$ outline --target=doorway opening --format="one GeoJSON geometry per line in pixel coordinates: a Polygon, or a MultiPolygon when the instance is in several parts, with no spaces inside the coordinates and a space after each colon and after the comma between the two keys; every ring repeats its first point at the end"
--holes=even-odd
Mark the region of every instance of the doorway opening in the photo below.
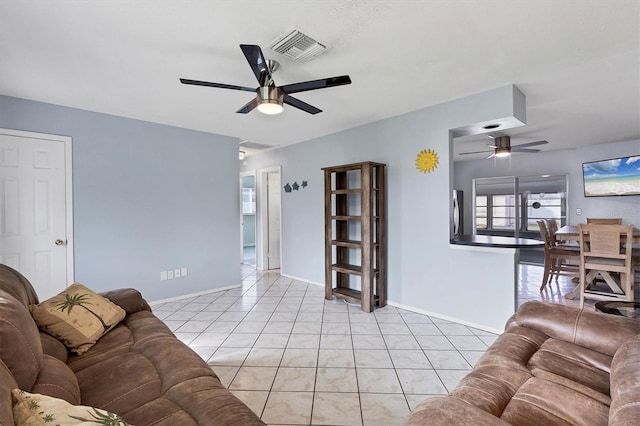
{"type": "Polygon", "coordinates": [[[256,182],[256,173],[253,171],[240,174],[241,206],[240,205],[241,242],[241,254],[242,264],[256,266],[256,215],[257,211],[256,182]]]}

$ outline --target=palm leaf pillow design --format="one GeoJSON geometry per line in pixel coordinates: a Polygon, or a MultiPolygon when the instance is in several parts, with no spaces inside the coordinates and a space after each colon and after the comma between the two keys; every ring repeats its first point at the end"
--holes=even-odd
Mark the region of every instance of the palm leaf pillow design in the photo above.
{"type": "Polygon", "coordinates": [[[46,332],[59,340],[73,352],[80,354],[84,353],[94,345],[98,339],[120,322],[125,316],[125,311],[107,299],[97,294],[81,284],[75,283],[59,294],[37,305],[30,306],[31,313],[40,330],[46,332]]]}
{"type": "Polygon", "coordinates": [[[14,421],[16,425],[56,425],[63,426],[95,424],[99,425],[122,426],[127,426],[127,423],[118,415],[96,408],[85,406],[75,406],[63,400],[56,398],[39,394],[30,393],[17,389],[13,389],[12,393],[14,421]]]}

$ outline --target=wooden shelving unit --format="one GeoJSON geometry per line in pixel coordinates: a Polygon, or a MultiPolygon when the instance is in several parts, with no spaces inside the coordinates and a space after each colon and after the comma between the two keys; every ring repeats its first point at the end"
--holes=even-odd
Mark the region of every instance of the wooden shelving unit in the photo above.
{"type": "Polygon", "coordinates": [[[375,307],[386,306],[386,215],[385,164],[372,162],[357,163],[323,168],[325,185],[325,299],[331,299],[335,296],[361,305],[361,309],[366,312],[372,312],[375,307]]]}

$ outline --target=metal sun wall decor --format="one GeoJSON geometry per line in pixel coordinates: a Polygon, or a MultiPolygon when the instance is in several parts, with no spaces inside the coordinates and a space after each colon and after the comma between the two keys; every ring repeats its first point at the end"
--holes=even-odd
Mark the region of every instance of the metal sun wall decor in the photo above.
{"type": "Polygon", "coordinates": [[[297,191],[301,188],[303,189],[307,187],[309,183],[305,180],[303,180],[301,184],[298,184],[297,181],[292,184],[287,183],[283,188],[286,193],[290,193],[293,191],[297,191]]]}
{"type": "Polygon", "coordinates": [[[424,173],[429,173],[433,171],[437,168],[439,160],[437,153],[431,149],[426,149],[419,152],[416,158],[415,163],[417,170],[418,170],[424,173]]]}

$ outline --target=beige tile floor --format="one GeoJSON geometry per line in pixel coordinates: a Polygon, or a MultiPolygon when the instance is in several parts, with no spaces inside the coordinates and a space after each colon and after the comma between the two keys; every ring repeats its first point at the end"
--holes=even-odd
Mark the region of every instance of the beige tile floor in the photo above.
{"type": "MultiPolygon", "coordinates": [[[[574,306],[579,306],[579,299],[570,299],[563,297],[568,293],[575,288],[578,283],[572,280],[572,277],[566,276],[562,276],[555,278],[547,285],[543,291],[540,291],[544,270],[543,266],[526,264],[520,264],[519,269],[518,306],[528,301],[533,300],[540,300],[569,305],[574,306]]],[[[592,306],[593,303],[586,302],[592,306]]]]}
{"type": "Polygon", "coordinates": [[[496,335],[462,325],[388,306],[369,314],[363,313],[359,308],[337,300],[325,301],[323,287],[280,276],[276,273],[246,268],[240,288],[154,305],[153,310],[178,336],[208,362],[224,384],[269,425],[401,425],[409,412],[418,402],[432,395],[444,395],[454,387],[495,339],[496,335]]]}
{"type": "MultiPolygon", "coordinates": [[[[241,287],[161,304],[154,304],[153,310],[178,336],[208,362],[224,384],[269,425],[401,425],[411,409],[424,399],[449,392],[471,368],[497,336],[477,329],[388,306],[369,314],[363,313],[359,308],[337,300],[325,301],[323,287],[283,277],[277,272],[256,271],[254,267],[244,267],[241,287]]],[[[568,277],[561,277],[539,292],[543,271],[540,265],[520,265],[519,304],[533,299],[573,305],[580,302],[563,297],[577,285],[568,277]]]]}
{"type": "MultiPolygon", "coordinates": [[[[542,266],[536,265],[520,264],[519,269],[518,306],[530,300],[541,300],[573,306],[580,306],[579,298],[573,299],[563,297],[579,284],[569,276],[561,276],[556,279],[554,278],[541,292],[540,289],[544,271],[542,266]]],[[[634,300],[640,300],[640,285],[634,285],[634,300]]],[[[595,309],[595,300],[585,300],[585,307],[591,309],[595,309]]],[[[636,273],[636,283],[638,282],[636,273]]]]}

